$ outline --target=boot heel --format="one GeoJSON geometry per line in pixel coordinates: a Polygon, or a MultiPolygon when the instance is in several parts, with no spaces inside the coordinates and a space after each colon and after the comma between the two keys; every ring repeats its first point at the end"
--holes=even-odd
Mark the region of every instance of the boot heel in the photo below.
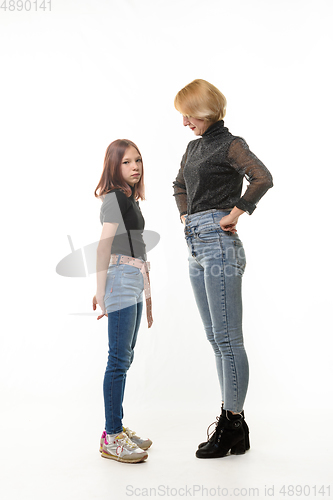
{"type": "Polygon", "coordinates": [[[244,454],[246,450],[245,449],[245,439],[243,439],[240,441],[230,449],[230,454],[239,455],[244,454]]]}
{"type": "Polygon", "coordinates": [[[244,435],[246,436],[244,438],[245,442],[245,449],[247,452],[250,448],[250,444],[249,437],[248,433],[244,435]]]}

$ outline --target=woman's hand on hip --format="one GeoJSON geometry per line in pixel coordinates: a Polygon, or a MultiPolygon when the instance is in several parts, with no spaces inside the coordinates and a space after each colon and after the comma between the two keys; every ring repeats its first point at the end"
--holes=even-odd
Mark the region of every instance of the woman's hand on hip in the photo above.
{"type": "Polygon", "coordinates": [[[108,316],[108,315],[105,309],[104,300],[104,296],[96,294],[93,298],[93,302],[92,303],[94,312],[96,309],[98,304],[102,311],[102,314],[97,317],[97,320],[101,319],[104,316],[108,316]]]}
{"type": "Polygon", "coordinates": [[[220,221],[220,226],[222,230],[227,231],[233,233],[233,234],[237,232],[236,227],[236,225],[238,221],[238,217],[235,218],[230,216],[230,214],[228,215],[223,217],[220,221]]]}
{"type": "Polygon", "coordinates": [[[219,223],[222,230],[227,231],[228,231],[234,234],[237,232],[236,227],[238,220],[239,216],[245,212],[235,207],[234,207],[232,211],[228,215],[223,217],[220,221],[219,223]]]}

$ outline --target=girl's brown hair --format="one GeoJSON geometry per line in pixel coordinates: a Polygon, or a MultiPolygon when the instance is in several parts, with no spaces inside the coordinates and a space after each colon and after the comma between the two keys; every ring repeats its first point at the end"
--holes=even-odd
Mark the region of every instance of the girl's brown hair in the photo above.
{"type": "MultiPolygon", "coordinates": [[[[132,141],[124,139],[119,139],[112,142],[108,147],[105,154],[103,170],[100,180],[94,192],[95,197],[103,196],[114,189],[120,189],[127,197],[131,196],[132,192],[131,188],[124,179],[121,172],[121,168],[122,160],[125,154],[126,149],[131,146],[135,148],[140,156],[142,156],[137,146],[132,141]]],[[[144,200],[145,191],[144,184],[143,163],[142,166],[142,174],[139,182],[134,187],[134,199],[137,200],[139,199],[144,200]]]]}

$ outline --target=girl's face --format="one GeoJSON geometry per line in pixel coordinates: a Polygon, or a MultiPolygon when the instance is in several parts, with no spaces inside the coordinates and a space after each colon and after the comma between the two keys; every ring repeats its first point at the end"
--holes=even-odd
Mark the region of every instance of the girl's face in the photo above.
{"type": "Polygon", "coordinates": [[[132,187],[140,181],[142,174],[142,160],[141,156],[138,152],[133,146],[129,146],[126,150],[123,159],[122,158],[121,171],[122,175],[125,181],[132,187]]]}

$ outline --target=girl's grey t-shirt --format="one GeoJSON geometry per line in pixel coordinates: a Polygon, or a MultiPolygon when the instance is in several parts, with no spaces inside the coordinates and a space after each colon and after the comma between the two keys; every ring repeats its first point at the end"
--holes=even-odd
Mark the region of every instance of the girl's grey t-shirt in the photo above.
{"type": "Polygon", "coordinates": [[[115,189],[105,195],[103,201],[100,212],[100,218],[101,224],[106,223],[119,223],[112,245],[111,254],[120,254],[146,260],[146,248],[142,234],[145,226],[145,222],[138,203],[132,195],[128,198],[120,189],[115,189]]]}

